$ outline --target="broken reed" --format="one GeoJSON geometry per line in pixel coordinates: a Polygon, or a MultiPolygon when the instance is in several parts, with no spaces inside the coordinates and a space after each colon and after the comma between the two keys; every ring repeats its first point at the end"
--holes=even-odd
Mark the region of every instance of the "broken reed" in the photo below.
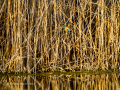
{"type": "Polygon", "coordinates": [[[72,71],[79,70],[77,71],[86,70],[112,70],[110,69],[119,70],[120,68],[120,28],[120,1],[116,0],[85,0],[40,0],[1,0],[0,3],[0,71],[3,72],[29,72],[27,73],[42,71],[46,70],[49,71],[61,71],[68,70],[72,71]],[[70,32],[67,36],[63,29],[64,26],[70,26],[70,32]]]}

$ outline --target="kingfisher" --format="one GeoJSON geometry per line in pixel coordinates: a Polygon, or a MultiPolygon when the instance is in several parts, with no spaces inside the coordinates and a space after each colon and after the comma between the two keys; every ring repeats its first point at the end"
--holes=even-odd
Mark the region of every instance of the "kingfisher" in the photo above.
{"type": "Polygon", "coordinates": [[[70,29],[66,26],[64,26],[65,33],[66,31],[67,33],[68,35],[69,30],[70,29]]]}

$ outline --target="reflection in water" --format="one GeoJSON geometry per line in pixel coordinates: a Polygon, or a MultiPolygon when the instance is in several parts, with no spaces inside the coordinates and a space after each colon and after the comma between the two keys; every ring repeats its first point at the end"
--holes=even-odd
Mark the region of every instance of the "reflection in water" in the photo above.
{"type": "Polygon", "coordinates": [[[26,76],[6,76],[0,77],[0,90],[120,90],[120,74],[113,74],[109,75],[111,74],[94,75],[83,74],[79,75],[78,74],[76,75],[65,75],[61,74],[63,75],[56,75],[40,76],[34,76],[30,75],[26,76]]]}

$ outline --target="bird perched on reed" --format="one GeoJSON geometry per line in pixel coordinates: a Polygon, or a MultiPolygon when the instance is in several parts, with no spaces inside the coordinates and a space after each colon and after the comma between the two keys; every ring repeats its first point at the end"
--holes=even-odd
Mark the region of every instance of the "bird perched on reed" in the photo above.
{"type": "Polygon", "coordinates": [[[64,26],[64,29],[67,34],[69,33],[69,28],[66,26],[64,26]]]}

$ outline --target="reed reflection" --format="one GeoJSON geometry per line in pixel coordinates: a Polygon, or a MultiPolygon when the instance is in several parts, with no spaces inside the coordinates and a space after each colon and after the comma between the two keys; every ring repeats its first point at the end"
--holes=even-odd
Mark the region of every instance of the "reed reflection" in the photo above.
{"type": "Polygon", "coordinates": [[[78,74],[74,75],[66,75],[62,74],[60,75],[55,75],[39,76],[34,76],[30,75],[26,76],[9,76],[1,77],[0,80],[0,90],[120,90],[120,74],[110,74],[94,75],[83,74],[81,75],[78,74]]]}

